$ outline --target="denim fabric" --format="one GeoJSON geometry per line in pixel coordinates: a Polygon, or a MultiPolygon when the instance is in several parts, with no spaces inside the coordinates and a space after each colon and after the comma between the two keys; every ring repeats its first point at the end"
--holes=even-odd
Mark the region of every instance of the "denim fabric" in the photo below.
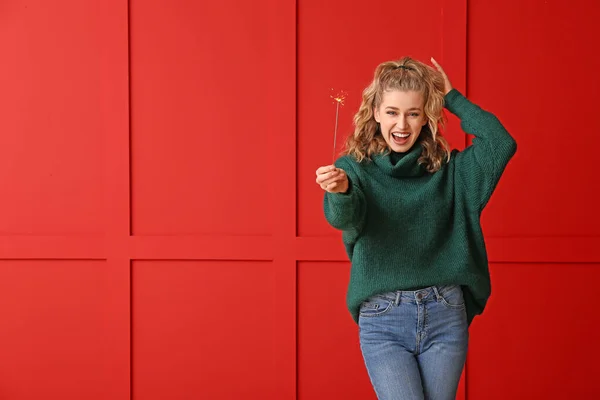
{"type": "Polygon", "coordinates": [[[460,286],[434,286],[414,291],[401,291],[385,293],[371,297],[361,304],[359,319],[360,346],[370,379],[379,400],[400,400],[425,399],[438,400],[455,399],[457,388],[466,358],[469,336],[467,319],[463,294],[460,286]]]}

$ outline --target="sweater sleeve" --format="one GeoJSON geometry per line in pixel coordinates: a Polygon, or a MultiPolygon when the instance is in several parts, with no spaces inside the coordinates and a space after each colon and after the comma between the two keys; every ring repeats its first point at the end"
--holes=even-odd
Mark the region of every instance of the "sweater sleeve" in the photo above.
{"type": "Polygon", "coordinates": [[[516,152],[517,146],[515,141],[495,115],[474,104],[454,88],[446,96],[446,108],[461,120],[461,128],[467,133],[475,136],[471,145],[456,155],[456,179],[461,181],[461,186],[465,190],[468,206],[477,211],[481,212],[489,200],[499,181],[508,163],[516,152]]]}
{"type": "Polygon", "coordinates": [[[340,230],[360,230],[364,222],[366,211],[366,204],[365,197],[358,178],[348,160],[344,158],[340,158],[335,162],[335,166],[342,169],[346,172],[349,182],[347,193],[333,193],[325,192],[324,199],[324,212],[327,222],[333,227],[340,230]]]}

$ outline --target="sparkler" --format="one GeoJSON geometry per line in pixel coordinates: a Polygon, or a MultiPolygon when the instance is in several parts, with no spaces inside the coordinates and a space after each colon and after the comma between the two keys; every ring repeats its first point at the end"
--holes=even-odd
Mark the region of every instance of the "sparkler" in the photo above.
{"type": "MultiPolygon", "coordinates": [[[[330,97],[333,101],[336,106],[335,126],[334,131],[333,155],[332,157],[333,159],[332,164],[335,160],[335,154],[337,138],[338,118],[340,105],[343,106],[346,98],[347,92],[342,91],[334,95],[330,95],[330,97]]],[[[333,88],[330,89],[333,91],[333,88]]]]}

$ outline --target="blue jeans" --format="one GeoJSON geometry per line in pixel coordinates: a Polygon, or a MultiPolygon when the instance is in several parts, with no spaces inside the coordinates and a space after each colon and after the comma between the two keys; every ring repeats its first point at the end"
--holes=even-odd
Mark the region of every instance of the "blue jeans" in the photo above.
{"type": "Polygon", "coordinates": [[[399,291],[380,294],[367,299],[361,306],[359,320],[360,345],[367,370],[378,399],[383,400],[410,400],[415,399],[454,400],[466,358],[469,334],[464,299],[460,286],[434,286],[414,291],[399,291]]]}

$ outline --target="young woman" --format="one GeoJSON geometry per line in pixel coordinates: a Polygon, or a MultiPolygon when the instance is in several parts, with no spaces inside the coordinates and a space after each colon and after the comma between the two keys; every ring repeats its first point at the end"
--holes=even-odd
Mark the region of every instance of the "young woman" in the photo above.
{"type": "Polygon", "coordinates": [[[332,165],[318,167],[316,181],[324,191],[324,214],[330,224],[343,232],[343,242],[352,265],[346,305],[359,328],[360,344],[366,367],[378,398],[383,400],[414,399],[454,399],[466,357],[470,324],[475,316],[483,311],[491,291],[486,251],[479,217],[495,189],[506,166],[516,151],[516,143],[496,117],[471,102],[455,89],[439,64],[432,59],[437,71],[421,62],[406,57],[396,61],[384,62],[376,68],[373,81],[363,92],[362,103],[354,119],[355,131],[347,140],[345,154],[332,165]],[[475,136],[472,145],[462,151],[451,150],[441,134],[444,107],[459,117],[464,131],[475,136]]]}

